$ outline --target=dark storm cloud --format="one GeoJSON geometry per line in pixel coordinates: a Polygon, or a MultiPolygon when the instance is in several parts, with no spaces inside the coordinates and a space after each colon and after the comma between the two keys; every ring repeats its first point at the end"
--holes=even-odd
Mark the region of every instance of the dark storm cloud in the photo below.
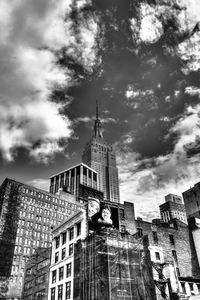
{"type": "MultiPolygon", "coordinates": [[[[179,5],[174,6],[169,3],[164,2],[158,5],[153,2],[135,2],[133,7],[132,1],[126,1],[121,8],[121,1],[92,1],[91,5],[85,6],[81,12],[74,7],[70,16],[74,35],[78,43],[78,49],[82,49],[80,34],[81,28],[92,20],[98,29],[93,43],[94,57],[92,68],[88,69],[81,55],[78,59],[74,54],[70,56],[69,50],[64,58],[63,62],[74,71],[78,86],[73,87],[68,92],[74,100],[68,112],[73,121],[80,114],[84,116],[89,109],[90,114],[95,108],[90,106],[96,98],[101,99],[103,109],[110,108],[110,102],[115,103],[115,113],[118,118],[128,119],[130,132],[134,137],[133,143],[129,144],[130,150],[140,153],[141,158],[149,158],[167,154],[171,152],[177,140],[176,133],[169,134],[170,130],[182,115],[188,105],[194,106],[198,101],[198,95],[192,97],[184,92],[190,82],[198,83],[198,72],[188,73],[183,72],[186,62],[181,58],[176,49],[179,44],[190,38],[196,32],[195,27],[183,30],[179,20],[179,14],[185,9],[179,5]],[[145,29],[139,34],[139,27],[144,17],[151,17],[151,10],[157,7],[159,11],[156,20],[152,19],[156,28],[162,28],[151,41],[146,42],[145,29]],[[152,91],[151,95],[140,95],[130,98],[128,102],[132,109],[124,107],[127,102],[126,92],[131,85],[133,90],[152,91]],[[134,18],[136,20],[134,29],[131,22],[134,18]],[[142,8],[146,15],[141,15],[142,8]],[[122,106],[124,111],[122,114],[122,106]]],[[[120,135],[123,130],[122,125],[120,135]]]]}

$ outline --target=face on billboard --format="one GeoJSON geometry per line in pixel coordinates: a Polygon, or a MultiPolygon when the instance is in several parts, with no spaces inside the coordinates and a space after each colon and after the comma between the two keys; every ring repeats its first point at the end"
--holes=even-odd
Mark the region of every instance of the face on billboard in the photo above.
{"type": "Polygon", "coordinates": [[[100,203],[98,199],[94,198],[89,198],[88,201],[88,217],[91,218],[97,213],[99,212],[100,208],[100,203]]]}
{"type": "Polygon", "coordinates": [[[89,229],[92,230],[97,230],[102,229],[107,227],[118,228],[119,228],[118,208],[110,206],[106,204],[101,201],[91,201],[89,201],[93,199],[88,199],[88,213],[89,229]]]}
{"type": "Polygon", "coordinates": [[[108,207],[104,207],[106,208],[103,208],[101,212],[101,216],[98,220],[99,223],[102,224],[106,225],[108,226],[113,224],[113,222],[111,218],[111,212],[109,208],[108,207]]]}

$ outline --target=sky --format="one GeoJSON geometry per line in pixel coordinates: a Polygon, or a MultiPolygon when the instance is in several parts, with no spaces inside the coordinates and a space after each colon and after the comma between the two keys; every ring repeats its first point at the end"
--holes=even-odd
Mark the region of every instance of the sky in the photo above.
{"type": "Polygon", "coordinates": [[[113,145],[116,152],[120,183],[121,202],[128,201],[135,203],[136,216],[149,220],[159,217],[159,205],[163,203],[165,195],[172,193],[180,195],[200,180],[200,81],[200,2],[196,0],[148,0],[144,1],[120,0],[1,0],[0,5],[0,183],[7,177],[48,190],[50,176],[81,161],[81,155],[85,144],[92,137],[96,100],[98,100],[100,116],[104,132],[104,138],[113,145]]]}

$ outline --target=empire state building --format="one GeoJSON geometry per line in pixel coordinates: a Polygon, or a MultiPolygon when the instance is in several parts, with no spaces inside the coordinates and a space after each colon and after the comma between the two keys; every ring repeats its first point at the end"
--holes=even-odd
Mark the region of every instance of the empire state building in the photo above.
{"type": "Polygon", "coordinates": [[[103,138],[101,122],[98,115],[98,106],[96,106],[96,117],[94,125],[94,135],[90,141],[86,145],[83,152],[82,158],[82,162],[89,166],[93,169],[98,172],[98,181],[97,188],[104,193],[104,200],[116,202],[120,202],[119,189],[118,170],[116,166],[116,157],[111,145],[108,144],[103,138]]]}

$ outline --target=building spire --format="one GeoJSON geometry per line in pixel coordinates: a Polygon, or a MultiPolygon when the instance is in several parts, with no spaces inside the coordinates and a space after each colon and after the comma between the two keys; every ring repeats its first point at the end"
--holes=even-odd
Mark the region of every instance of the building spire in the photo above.
{"type": "Polygon", "coordinates": [[[96,121],[98,118],[98,100],[96,100],[96,121]]]}
{"type": "Polygon", "coordinates": [[[96,117],[94,125],[94,131],[95,137],[99,137],[101,138],[103,137],[102,133],[102,129],[101,122],[99,118],[98,104],[98,100],[96,100],[96,117]]]}

